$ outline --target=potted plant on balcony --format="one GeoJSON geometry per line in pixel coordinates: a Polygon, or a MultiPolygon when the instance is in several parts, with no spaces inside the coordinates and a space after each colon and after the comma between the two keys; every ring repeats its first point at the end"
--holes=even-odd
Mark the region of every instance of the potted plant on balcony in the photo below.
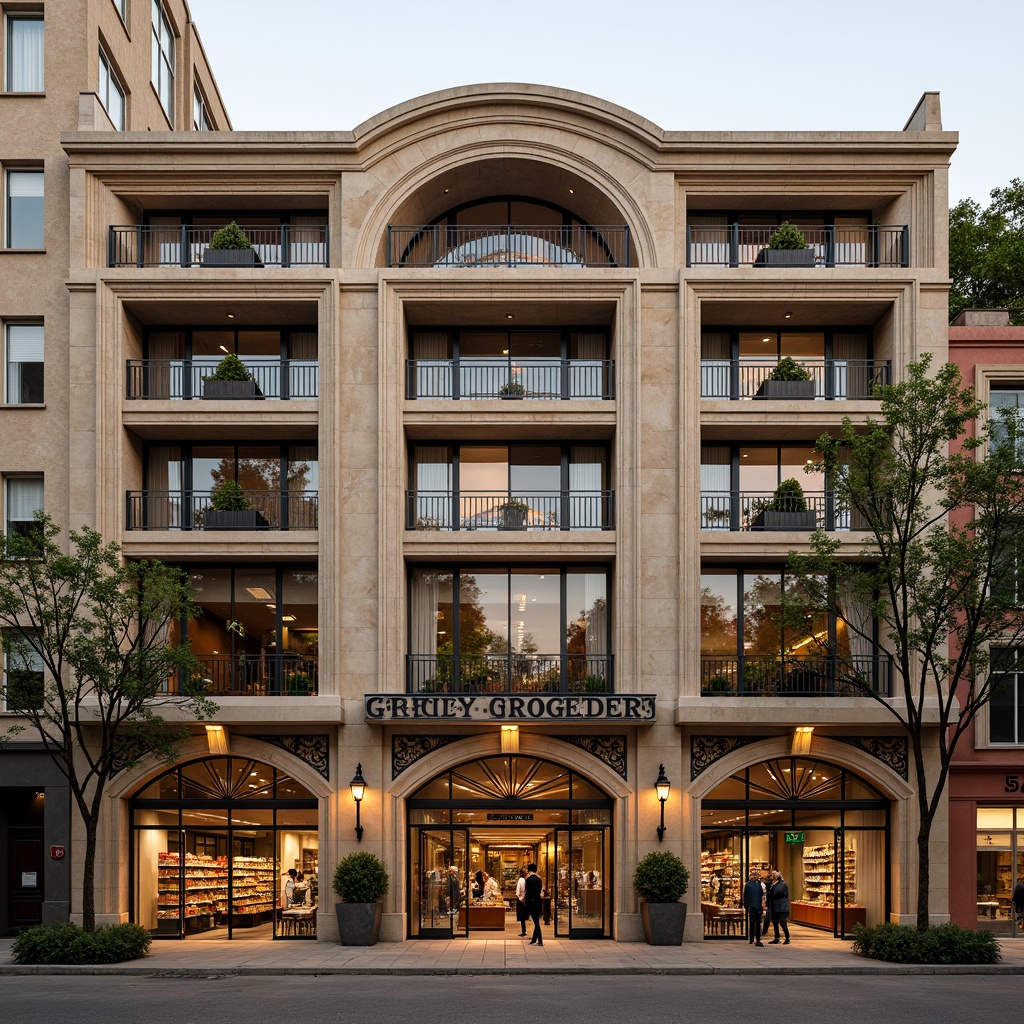
{"type": "Polygon", "coordinates": [[[813,400],[815,396],[815,383],[808,371],[791,357],[787,356],[779,360],[766,379],[762,381],[754,398],[773,400],[813,400]]]}
{"type": "Polygon", "coordinates": [[[305,696],[312,695],[313,689],[309,675],[305,672],[297,671],[288,674],[286,678],[286,694],[290,696],[305,696]]]}
{"type": "Polygon", "coordinates": [[[728,677],[722,674],[715,674],[705,681],[702,687],[702,695],[729,695],[734,692],[732,683],[728,677]]]}
{"type": "Polygon", "coordinates": [[[512,380],[501,385],[499,389],[499,396],[503,398],[517,399],[525,396],[525,387],[520,381],[512,380]]]}
{"type": "Polygon", "coordinates": [[[813,267],[815,263],[815,253],[813,248],[809,248],[799,228],[785,220],[771,236],[766,247],[760,250],[754,262],[758,266],[793,267],[813,267]]]}
{"type": "Polygon", "coordinates": [[[633,877],[634,888],[640,898],[640,907],[646,942],[652,945],[682,945],[687,909],[687,905],[679,901],[688,890],[689,872],[678,856],[671,852],[649,852],[638,864],[633,877]]]}
{"type": "Polygon", "coordinates": [[[207,248],[203,253],[203,265],[225,267],[263,267],[262,261],[244,231],[233,221],[215,232],[207,248]]]}
{"type": "Polygon", "coordinates": [[[242,360],[235,353],[227,353],[220,361],[212,374],[203,377],[203,399],[262,399],[264,396],[256,381],[242,360]]]}
{"type": "Polygon", "coordinates": [[[498,529],[509,530],[522,530],[526,528],[529,506],[521,501],[513,499],[498,505],[497,510],[497,523],[498,529]]]}
{"type": "Polygon", "coordinates": [[[389,876],[385,865],[372,853],[360,852],[351,854],[340,861],[335,870],[333,881],[334,892],[342,902],[335,905],[341,944],[351,946],[370,946],[378,941],[382,912],[382,900],[389,890],[389,876]]]}
{"type": "Polygon", "coordinates": [[[203,529],[208,530],[242,530],[269,529],[269,524],[262,512],[254,507],[237,481],[230,479],[226,479],[217,484],[211,491],[210,503],[203,515],[203,529]]]}
{"type": "Polygon", "coordinates": [[[789,530],[812,531],[816,528],[816,513],[812,510],[808,510],[806,501],[800,482],[794,478],[789,478],[779,483],[772,498],[753,519],[752,528],[759,530],[776,531],[789,530]]]}

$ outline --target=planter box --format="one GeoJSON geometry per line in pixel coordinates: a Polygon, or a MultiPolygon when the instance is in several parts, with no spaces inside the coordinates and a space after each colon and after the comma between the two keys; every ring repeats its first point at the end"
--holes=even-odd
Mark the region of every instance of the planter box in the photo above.
{"type": "Polygon", "coordinates": [[[382,913],[382,903],[337,903],[336,910],[341,944],[349,946],[370,946],[378,942],[382,913]]]}
{"type": "Polygon", "coordinates": [[[264,395],[257,382],[253,380],[247,381],[234,381],[204,380],[202,398],[219,400],[228,399],[263,399],[264,395]]]}
{"type": "Polygon", "coordinates": [[[203,514],[203,529],[208,530],[264,530],[269,529],[269,523],[258,509],[249,509],[233,511],[225,511],[210,509],[206,509],[203,514]]]}
{"type": "Polygon", "coordinates": [[[767,379],[762,382],[754,396],[756,399],[777,400],[813,400],[815,396],[815,384],[814,380],[798,381],[780,381],[767,379]]]}
{"type": "Polygon", "coordinates": [[[774,249],[764,248],[759,251],[754,266],[781,267],[813,267],[815,263],[815,252],[813,248],[795,249],[774,249]]]}
{"type": "Polygon", "coordinates": [[[682,945],[687,909],[687,904],[679,902],[673,903],[658,903],[652,904],[641,900],[640,907],[646,942],[652,945],[682,945]]]}
{"type": "Polygon", "coordinates": [[[202,264],[206,266],[241,268],[263,267],[263,263],[255,249],[217,249],[207,248],[203,253],[202,264]]]}
{"type": "Polygon", "coordinates": [[[802,512],[782,512],[765,510],[758,514],[753,520],[751,525],[753,530],[776,531],[814,531],[817,525],[816,514],[813,510],[802,512]]]}

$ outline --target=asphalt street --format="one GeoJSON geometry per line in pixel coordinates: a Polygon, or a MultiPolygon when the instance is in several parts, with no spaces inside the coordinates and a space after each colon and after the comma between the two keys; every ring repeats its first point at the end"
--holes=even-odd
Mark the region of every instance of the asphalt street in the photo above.
{"type": "Polygon", "coordinates": [[[705,1024],[808,1022],[820,1024],[960,1024],[979,1015],[989,1024],[1019,1022],[1024,984],[1019,976],[960,976],[918,975],[894,977],[774,976],[479,976],[459,977],[285,976],[247,977],[214,975],[207,978],[28,976],[0,978],[0,1018],[20,1024],[150,1024],[154,1021],[199,1024],[228,1019],[235,1024],[318,1024],[330,1022],[406,1022],[420,1024],[705,1024]]]}

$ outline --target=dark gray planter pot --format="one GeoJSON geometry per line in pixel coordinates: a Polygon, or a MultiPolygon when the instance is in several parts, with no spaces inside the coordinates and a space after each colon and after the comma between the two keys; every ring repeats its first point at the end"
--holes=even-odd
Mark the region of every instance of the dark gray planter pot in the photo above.
{"type": "Polygon", "coordinates": [[[813,510],[801,512],[766,511],[757,514],[752,523],[752,528],[756,530],[773,531],[814,531],[817,525],[816,514],[813,510]]]}
{"type": "Polygon", "coordinates": [[[775,249],[763,248],[759,252],[755,262],[755,266],[782,267],[813,267],[815,263],[815,252],[813,248],[795,249],[775,249]]]}
{"type": "Polygon", "coordinates": [[[219,400],[226,399],[263,399],[264,396],[256,381],[236,381],[204,380],[202,398],[219,400]]]}
{"type": "Polygon", "coordinates": [[[263,263],[255,249],[217,249],[207,248],[203,254],[203,266],[243,268],[263,267],[263,263]]]}
{"type": "Polygon", "coordinates": [[[377,943],[382,919],[382,902],[374,903],[336,903],[336,910],[341,944],[349,946],[369,946],[377,943]]]}
{"type": "Polygon", "coordinates": [[[649,903],[641,901],[640,906],[646,942],[651,945],[682,945],[687,909],[687,904],[681,902],[669,903],[649,903]]]}
{"type": "Polygon", "coordinates": [[[780,381],[766,378],[759,387],[755,395],[755,399],[774,400],[813,400],[815,396],[815,384],[814,380],[798,381],[780,381]]]}
{"type": "Polygon", "coordinates": [[[265,530],[269,528],[269,524],[259,509],[234,510],[230,511],[206,509],[203,515],[203,529],[208,530],[265,530]]]}

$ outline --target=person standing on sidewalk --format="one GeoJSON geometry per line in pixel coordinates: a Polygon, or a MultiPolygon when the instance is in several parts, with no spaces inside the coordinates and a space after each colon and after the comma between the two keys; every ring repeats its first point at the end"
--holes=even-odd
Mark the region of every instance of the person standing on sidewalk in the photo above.
{"type": "Polygon", "coordinates": [[[742,904],[747,914],[747,930],[749,943],[758,946],[763,946],[761,939],[762,904],[764,893],[759,877],[759,873],[756,868],[752,868],[749,873],[749,878],[743,889],[742,898],[742,904]]]}
{"type": "Polygon", "coordinates": [[[529,919],[529,915],[526,909],[525,899],[526,893],[526,878],[527,870],[525,867],[521,867],[515,890],[516,908],[516,919],[521,928],[521,936],[525,937],[526,933],[526,924],[529,919]]]}
{"type": "Polygon", "coordinates": [[[529,863],[527,867],[528,872],[525,882],[525,906],[534,924],[533,936],[529,944],[544,945],[540,926],[540,918],[543,906],[541,894],[543,887],[542,881],[537,871],[537,863],[529,863]]]}
{"type": "Polygon", "coordinates": [[[772,921],[774,929],[774,937],[769,944],[779,944],[779,937],[780,925],[785,937],[783,944],[790,944],[790,935],[788,927],[788,919],[790,912],[789,887],[778,870],[771,872],[771,881],[768,891],[767,897],[770,908],[772,921]]]}

